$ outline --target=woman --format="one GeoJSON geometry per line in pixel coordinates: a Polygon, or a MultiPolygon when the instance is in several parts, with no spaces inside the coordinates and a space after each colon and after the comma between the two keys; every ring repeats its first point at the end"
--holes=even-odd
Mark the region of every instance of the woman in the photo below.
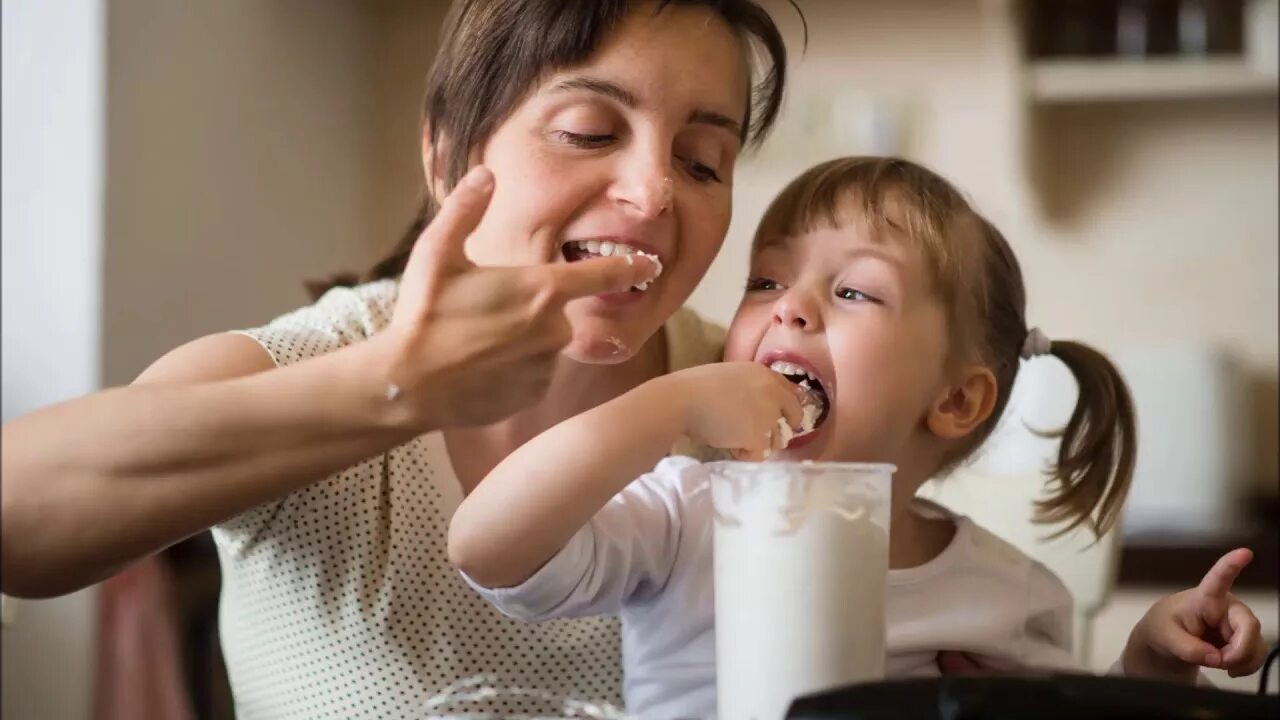
{"type": "MultiPolygon", "coordinates": [[[[428,81],[422,150],[430,198],[411,233],[363,286],[333,289],[316,303],[255,330],[205,337],[162,357],[129,388],[112,389],[19,418],[3,428],[3,591],[19,596],[49,596],[82,587],[187,536],[212,526],[223,567],[222,638],[239,717],[404,717],[422,715],[425,701],[449,682],[486,672],[518,685],[586,699],[616,699],[619,682],[616,627],[601,621],[526,627],[501,618],[460,581],[444,558],[447,521],[463,495],[509,452],[544,429],[667,371],[718,359],[717,332],[680,308],[705,272],[728,231],[733,164],[743,144],[761,139],[779,111],[786,53],[773,21],[750,0],[617,1],[461,0],[446,19],[443,46],[428,81]],[[770,71],[753,84],[752,47],[764,48],[770,71]]],[[[507,701],[492,709],[542,712],[507,701]]]]}

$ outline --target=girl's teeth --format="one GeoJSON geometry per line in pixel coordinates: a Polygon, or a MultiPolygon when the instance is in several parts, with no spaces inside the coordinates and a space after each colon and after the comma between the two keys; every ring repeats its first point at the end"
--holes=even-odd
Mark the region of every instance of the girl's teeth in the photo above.
{"type": "Polygon", "coordinates": [[[775,361],[768,366],[776,372],[788,375],[798,375],[803,376],[807,379],[801,381],[800,385],[806,388],[810,388],[809,382],[819,382],[814,375],[798,365],[784,361],[775,361]]]}
{"type": "Polygon", "coordinates": [[[601,249],[601,242],[597,240],[590,240],[585,242],[587,251],[593,254],[599,254],[601,249]]]}

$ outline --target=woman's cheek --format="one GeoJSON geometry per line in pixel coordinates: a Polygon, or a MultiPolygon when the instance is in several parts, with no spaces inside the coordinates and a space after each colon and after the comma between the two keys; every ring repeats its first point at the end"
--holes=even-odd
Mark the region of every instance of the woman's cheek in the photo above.
{"type": "Polygon", "coordinates": [[[701,265],[703,273],[708,268],[722,246],[729,227],[730,210],[727,198],[718,202],[708,203],[705,207],[709,212],[699,217],[692,218],[687,224],[689,231],[685,236],[690,239],[685,249],[693,262],[701,265]]]}

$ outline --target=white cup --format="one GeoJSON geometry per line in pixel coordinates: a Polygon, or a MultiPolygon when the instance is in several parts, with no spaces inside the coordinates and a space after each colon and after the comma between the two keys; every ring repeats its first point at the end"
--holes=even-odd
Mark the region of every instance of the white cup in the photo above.
{"type": "Polygon", "coordinates": [[[715,506],[714,553],[718,717],[722,720],[781,720],[795,697],[855,682],[883,679],[885,658],[884,596],[888,569],[889,511],[893,465],[843,463],[719,462],[705,465],[715,506]]]}

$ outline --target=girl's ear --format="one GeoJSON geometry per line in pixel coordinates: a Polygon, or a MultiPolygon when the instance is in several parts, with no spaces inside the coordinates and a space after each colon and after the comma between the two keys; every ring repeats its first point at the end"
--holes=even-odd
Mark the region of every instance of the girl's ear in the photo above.
{"type": "Polygon", "coordinates": [[[957,440],[966,436],[982,425],[990,417],[995,405],[999,386],[993,373],[984,366],[972,365],[962,369],[957,383],[950,385],[941,392],[930,408],[926,420],[929,428],[936,436],[948,440],[957,440]]]}

